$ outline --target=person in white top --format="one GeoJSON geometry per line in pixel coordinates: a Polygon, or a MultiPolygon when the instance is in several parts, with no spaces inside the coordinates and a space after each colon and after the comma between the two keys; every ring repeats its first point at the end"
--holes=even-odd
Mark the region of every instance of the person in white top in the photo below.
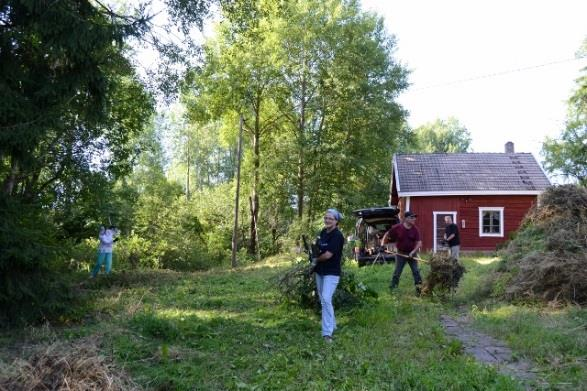
{"type": "Polygon", "coordinates": [[[118,231],[113,225],[106,229],[104,226],[101,226],[99,234],[99,244],[97,258],[96,263],[91,273],[90,278],[95,278],[104,263],[105,267],[105,273],[108,274],[111,272],[113,247],[114,242],[118,240],[117,235],[118,235],[118,231]]]}

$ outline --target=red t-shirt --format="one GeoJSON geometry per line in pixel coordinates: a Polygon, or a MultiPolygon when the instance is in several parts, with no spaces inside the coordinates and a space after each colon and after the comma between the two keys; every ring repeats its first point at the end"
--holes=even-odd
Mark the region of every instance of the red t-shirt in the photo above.
{"type": "Polygon", "coordinates": [[[394,225],[389,231],[388,236],[390,243],[396,243],[396,246],[399,252],[406,254],[409,254],[415,247],[417,242],[420,241],[420,233],[417,227],[414,225],[409,229],[406,228],[403,223],[394,225]]]}

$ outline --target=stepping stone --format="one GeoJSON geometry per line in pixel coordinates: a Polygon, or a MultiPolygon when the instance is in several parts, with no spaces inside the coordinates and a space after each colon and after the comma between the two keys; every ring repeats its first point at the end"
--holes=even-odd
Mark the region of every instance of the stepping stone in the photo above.
{"type": "Polygon", "coordinates": [[[461,317],[456,319],[446,315],[441,315],[441,323],[447,335],[458,340],[462,343],[465,353],[471,355],[478,361],[482,363],[494,366],[500,373],[517,378],[523,381],[531,381],[536,380],[536,376],[529,361],[512,358],[512,351],[508,348],[506,344],[488,335],[475,331],[470,328],[469,321],[466,317],[461,317]]]}

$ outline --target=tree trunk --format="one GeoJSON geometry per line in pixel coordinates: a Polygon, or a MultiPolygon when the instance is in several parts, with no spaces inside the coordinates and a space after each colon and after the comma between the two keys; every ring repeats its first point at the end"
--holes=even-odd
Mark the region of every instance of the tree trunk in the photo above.
{"type": "Polygon", "coordinates": [[[250,255],[254,255],[258,261],[259,259],[259,249],[258,226],[259,204],[258,190],[259,186],[260,152],[260,131],[259,106],[257,106],[254,129],[253,130],[253,180],[252,193],[250,199],[250,211],[251,215],[250,228],[250,239],[248,251],[250,255]]]}
{"type": "Polygon", "coordinates": [[[12,156],[11,159],[11,165],[10,172],[4,181],[2,188],[3,193],[6,195],[12,195],[17,181],[17,177],[19,170],[19,162],[16,157],[12,156]]]}
{"type": "Polygon", "coordinates": [[[190,152],[189,138],[188,137],[187,154],[187,159],[186,166],[187,164],[186,179],[186,198],[189,202],[190,198],[190,159],[191,161],[190,152]]]}
{"type": "Polygon", "coordinates": [[[301,84],[300,116],[298,126],[298,137],[299,147],[297,180],[298,184],[297,194],[298,200],[298,216],[301,220],[303,216],[304,208],[305,186],[305,151],[306,145],[305,122],[306,113],[305,112],[306,103],[305,99],[306,95],[306,82],[305,77],[302,77],[301,84]]]}
{"type": "Polygon", "coordinates": [[[304,184],[305,179],[304,162],[303,150],[300,150],[298,158],[298,162],[297,185],[297,189],[298,217],[301,219],[303,216],[304,207],[305,187],[305,182],[304,184]]]}
{"type": "Polygon", "coordinates": [[[237,265],[237,260],[236,256],[237,248],[238,222],[239,208],[240,186],[240,168],[241,162],[242,140],[243,122],[243,118],[241,114],[240,118],[239,133],[236,162],[237,167],[236,172],[236,186],[235,207],[234,216],[235,214],[232,241],[232,248],[231,265],[234,269],[237,265]]]}

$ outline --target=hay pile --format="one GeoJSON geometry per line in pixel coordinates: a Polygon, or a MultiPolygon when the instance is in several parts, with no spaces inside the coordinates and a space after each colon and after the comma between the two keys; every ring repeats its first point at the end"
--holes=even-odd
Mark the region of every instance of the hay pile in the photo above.
{"type": "MultiPolygon", "coordinates": [[[[311,308],[317,311],[321,308],[319,299],[316,293],[315,275],[311,273],[306,259],[300,258],[293,263],[291,268],[276,278],[275,284],[280,293],[282,301],[288,303],[297,305],[303,308],[311,308]]],[[[378,294],[373,290],[358,280],[354,274],[345,269],[343,265],[339,283],[333,297],[333,304],[336,309],[348,309],[359,305],[369,298],[377,298],[378,294]]]]}
{"type": "Polygon", "coordinates": [[[0,368],[0,391],[6,391],[69,390],[76,391],[107,390],[111,391],[126,390],[140,390],[120,369],[115,368],[109,360],[99,354],[96,338],[85,338],[73,344],[56,343],[37,349],[27,360],[17,359],[10,365],[0,368]]]}
{"type": "Polygon", "coordinates": [[[529,212],[515,238],[509,243],[504,252],[504,262],[502,270],[506,272],[508,276],[504,294],[506,298],[513,300],[536,300],[561,303],[587,304],[587,189],[571,185],[550,188],[542,194],[537,205],[529,212]]]}
{"type": "Polygon", "coordinates": [[[440,253],[435,253],[430,261],[430,272],[426,277],[422,289],[422,295],[432,295],[434,292],[442,294],[449,292],[452,289],[456,289],[459,283],[459,282],[466,270],[465,267],[454,258],[450,258],[448,254],[440,253]]]}

